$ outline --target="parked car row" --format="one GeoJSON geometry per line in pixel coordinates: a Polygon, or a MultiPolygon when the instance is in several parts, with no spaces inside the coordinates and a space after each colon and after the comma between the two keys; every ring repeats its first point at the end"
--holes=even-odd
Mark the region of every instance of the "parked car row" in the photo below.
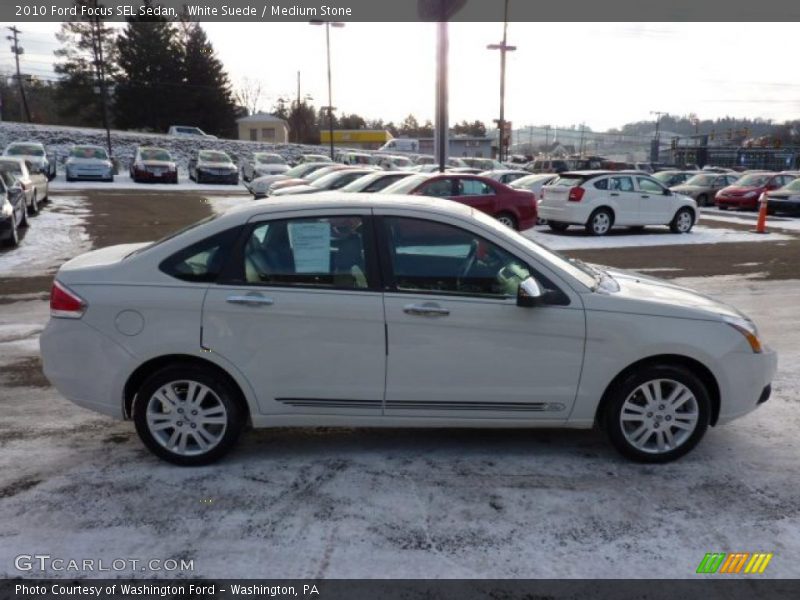
{"type": "Polygon", "coordinates": [[[5,155],[0,158],[0,241],[6,246],[16,246],[19,242],[19,230],[29,226],[29,217],[39,214],[41,203],[49,200],[49,188],[48,169],[34,167],[29,160],[5,155]]]}
{"type": "MultiPolygon", "coordinates": [[[[740,173],[705,170],[696,173],[684,182],[677,185],[671,186],[672,191],[694,198],[699,206],[710,206],[715,205],[721,209],[735,208],[744,209],[756,209],[762,194],[769,194],[782,190],[798,178],[798,174],[791,172],[776,172],[759,171],[740,173]]],[[[777,204],[775,210],[780,210],[781,205],[777,204]]],[[[789,207],[790,203],[784,205],[789,207]]]]}

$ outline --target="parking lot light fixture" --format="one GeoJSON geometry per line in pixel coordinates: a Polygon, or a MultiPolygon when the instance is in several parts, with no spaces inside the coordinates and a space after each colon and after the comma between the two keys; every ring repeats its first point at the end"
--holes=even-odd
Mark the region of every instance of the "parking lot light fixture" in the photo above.
{"type": "Polygon", "coordinates": [[[334,160],[333,118],[332,88],[331,67],[330,38],[330,27],[340,28],[344,27],[345,23],[334,21],[311,20],[309,24],[316,25],[325,25],[326,41],[327,65],[328,93],[328,104],[327,108],[329,124],[329,130],[330,154],[331,160],[334,160]]]}

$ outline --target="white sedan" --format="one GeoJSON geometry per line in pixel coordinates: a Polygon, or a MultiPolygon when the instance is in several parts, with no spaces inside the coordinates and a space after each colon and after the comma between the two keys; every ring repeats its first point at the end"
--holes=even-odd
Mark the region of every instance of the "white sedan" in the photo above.
{"type": "Polygon", "coordinates": [[[538,217],[546,220],[551,229],[564,232],[570,225],[584,226],[591,235],[607,235],[614,226],[643,227],[649,225],[666,225],[675,233],[689,233],[698,217],[697,203],[691,198],[671,191],[654,178],[641,172],[576,171],[562,173],[556,180],[542,188],[541,199],[538,204],[538,217]]]}
{"type": "Polygon", "coordinates": [[[255,427],[303,426],[573,428],[604,427],[616,449],[636,461],[663,462],[680,457],[697,444],[708,428],[747,414],[768,399],[777,360],[752,321],[732,307],[664,281],[564,259],[478,211],[453,201],[391,195],[327,193],[256,202],[200,223],[160,242],[106,247],[72,259],[59,269],[51,292],[51,318],[40,339],[45,375],[64,396],[77,404],[120,419],[132,419],[144,444],[159,457],[184,466],[210,463],[230,450],[248,422],[255,427]]]}

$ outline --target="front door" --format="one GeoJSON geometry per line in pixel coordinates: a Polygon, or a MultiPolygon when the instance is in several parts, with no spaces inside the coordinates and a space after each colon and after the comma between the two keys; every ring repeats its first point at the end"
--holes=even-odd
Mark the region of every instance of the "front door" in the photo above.
{"type": "Polygon", "coordinates": [[[519,283],[533,273],[546,288],[557,289],[556,285],[535,273],[526,263],[504,248],[468,230],[445,223],[386,214],[379,229],[382,240],[383,264],[388,280],[385,296],[388,348],[385,415],[439,418],[499,418],[519,420],[566,420],[574,401],[582,364],[585,330],[584,312],[578,298],[562,294],[566,302],[533,308],[517,307],[516,294],[519,283]]]}
{"type": "Polygon", "coordinates": [[[637,183],[640,194],[640,204],[639,209],[641,225],[647,225],[666,224],[670,222],[674,215],[672,212],[672,197],[665,194],[666,189],[653,179],[646,177],[637,177],[637,183]]]}
{"type": "Polygon", "coordinates": [[[608,188],[611,199],[611,203],[614,208],[616,225],[640,225],[640,218],[639,208],[640,202],[640,193],[634,188],[633,178],[629,175],[617,175],[609,178],[608,188]]]}
{"type": "Polygon", "coordinates": [[[384,391],[386,350],[382,295],[376,282],[369,214],[352,211],[344,213],[270,219],[251,223],[221,283],[210,287],[204,301],[202,343],[206,349],[220,355],[243,373],[255,390],[260,412],[268,414],[381,415],[384,391]]]}

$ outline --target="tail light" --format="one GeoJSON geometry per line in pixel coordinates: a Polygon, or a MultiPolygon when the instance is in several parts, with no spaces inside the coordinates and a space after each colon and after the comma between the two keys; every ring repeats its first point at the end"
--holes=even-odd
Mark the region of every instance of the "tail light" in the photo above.
{"type": "Polygon", "coordinates": [[[572,187],[569,192],[568,201],[576,202],[580,202],[583,197],[585,192],[584,188],[580,187],[572,187]]]}
{"type": "Polygon", "coordinates": [[[56,318],[73,318],[77,319],[82,317],[86,309],[86,302],[76,294],[57,281],[54,281],[51,289],[50,302],[50,316],[56,318]]]}

